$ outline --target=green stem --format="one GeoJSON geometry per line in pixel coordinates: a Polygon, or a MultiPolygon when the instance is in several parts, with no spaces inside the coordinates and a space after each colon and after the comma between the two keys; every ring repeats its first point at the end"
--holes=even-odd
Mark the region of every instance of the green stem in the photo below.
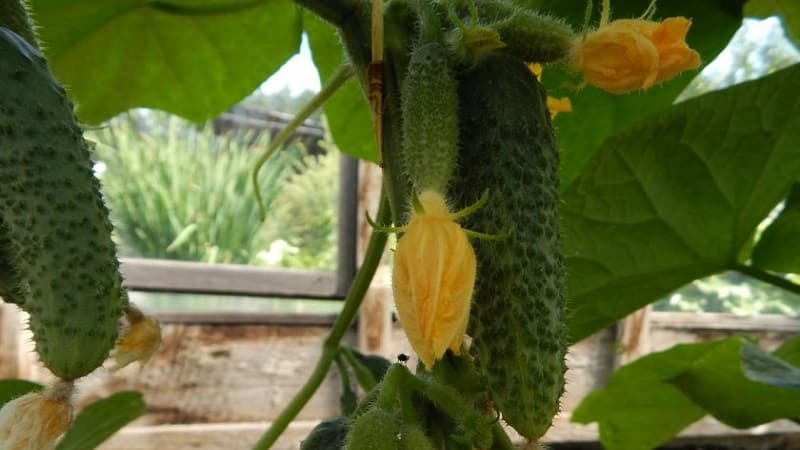
{"type": "Polygon", "coordinates": [[[602,8],[600,22],[598,28],[604,26],[609,22],[611,11],[610,0],[602,0],[602,8]]]}
{"type": "Polygon", "coordinates": [[[492,450],[517,450],[517,447],[513,444],[511,440],[502,426],[499,420],[492,425],[492,433],[493,439],[492,446],[492,450]]]}
{"type": "Polygon", "coordinates": [[[39,49],[38,42],[28,15],[26,6],[22,0],[0,0],[0,27],[4,27],[9,29],[22,37],[33,47],[39,49]]]}
{"type": "MultiPolygon", "coordinates": [[[[323,344],[320,358],[306,383],[285,408],[255,445],[252,450],[267,450],[272,446],[317,390],[325,378],[339,350],[339,344],[345,333],[349,328],[361,304],[383,254],[387,239],[387,234],[378,232],[372,232],[365,254],[363,263],[356,276],[345,299],[344,306],[323,344]]],[[[389,216],[389,210],[385,196],[382,192],[380,205],[377,215],[378,223],[385,223],[389,216]]]]}
{"type": "Polygon", "coordinates": [[[363,390],[367,392],[374,388],[377,383],[377,381],[370,370],[361,363],[355,356],[349,347],[345,346],[341,346],[340,352],[348,363],[352,367],[357,380],[363,390]]]}
{"type": "Polygon", "coordinates": [[[294,116],[291,120],[270,143],[266,150],[259,157],[254,166],[252,173],[252,181],[257,202],[261,221],[266,220],[266,211],[260,189],[258,174],[265,163],[288,139],[299,126],[328,100],[353,74],[351,69],[348,65],[343,65],[332,75],[328,82],[303,108],[299,113],[294,116]]]}
{"type": "Polygon", "coordinates": [[[782,277],[770,273],[750,266],[739,264],[735,264],[733,269],[739,272],[762,281],[796,294],[800,294],[800,285],[782,277]]]}

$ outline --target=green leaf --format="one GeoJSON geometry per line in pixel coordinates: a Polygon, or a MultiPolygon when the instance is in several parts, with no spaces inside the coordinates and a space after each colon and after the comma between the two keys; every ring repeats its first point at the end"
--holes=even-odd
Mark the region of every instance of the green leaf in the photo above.
{"type": "Polygon", "coordinates": [[[610,450],[635,450],[655,447],[669,440],[687,426],[705,416],[705,411],[693,402],[676,387],[667,381],[681,373],[694,361],[719,347],[719,342],[707,342],[702,344],[678,345],[667,351],[648,355],[616,371],[610,378],[606,388],[591,392],[572,413],[572,420],[581,423],[597,422],[600,429],[600,437],[604,446],[610,450]]]}
{"type": "Polygon", "coordinates": [[[301,443],[300,450],[327,450],[344,448],[346,437],[350,427],[350,420],[345,417],[336,417],[334,418],[325,420],[320,422],[301,443]]]}
{"type": "Polygon", "coordinates": [[[39,391],[44,387],[40,384],[26,380],[16,379],[7,379],[3,380],[0,380],[0,408],[9,401],[31,392],[39,391]]]}
{"type": "Polygon", "coordinates": [[[782,418],[793,418],[800,417],[800,392],[782,387],[775,387],[748,379],[743,372],[741,356],[745,345],[753,345],[740,338],[733,338],[723,341],[714,351],[706,353],[678,376],[669,381],[680,389],[683,393],[720,421],[737,428],[748,428],[782,418]]]}
{"type": "Polygon", "coordinates": [[[773,353],[776,356],[794,365],[800,365],[800,334],[783,342],[773,353]]]}
{"type": "Polygon", "coordinates": [[[300,39],[299,12],[290,0],[235,0],[206,2],[195,0],[150,1],[144,0],[105,1],[101,0],[31,0],[31,5],[52,70],[69,89],[71,97],[77,102],[80,120],[92,123],[100,122],[132,107],[147,107],[165,110],[195,121],[203,121],[225,110],[252,92],[298,50],[300,39]]]}
{"type": "MultiPolygon", "coordinates": [[[[331,133],[338,148],[343,152],[355,157],[377,162],[377,149],[375,142],[369,105],[357,79],[354,77],[343,85],[326,103],[324,108],[331,133]]],[[[345,63],[342,46],[334,27],[309,13],[303,15],[303,25],[308,36],[313,60],[319,72],[323,85],[338,67],[345,63]]]]}
{"type": "Polygon", "coordinates": [[[744,11],[746,15],[755,17],[764,18],[775,15],[780,16],[788,35],[795,43],[800,44],[800,3],[796,0],[751,0],[746,3],[744,11]]]}
{"type": "Polygon", "coordinates": [[[752,253],[752,265],[766,270],[790,273],[800,273],[800,222],[800,184],[794,186],[785,203],[784,208],[779,215],[762,234],[752,253]]]}
{"type": "Polygon", "coordinates": [[[684,428],[709,413],[731,426],[750,427],[781,418],[797,417],[800,412],[800,392],[766,385],[749,380],[742,373],[740,355],[749,343],[739,336],[722,340],[679,345],[665,351],[651,354],[621,368],[610,377],[607,387],[591,393],[573,412],[572,420],[581,423],[598,422],[602,443],[610,450],[629,450],[655,447],[671,439],[684,428]]]}
{"type": "Polygon", "coordinates": [[[82,410],[57,446],[55,450],[86,450],[95,448],[124,426],[146,412],[146,406],[141,393],[133,391],[122,391],[92,403],[82,410]]]}
{"type": "Polygon", "coordinates": [[[773,386],[790,388],[800,390],[800,369],[773,355],[760,349],[757,346],[747,343],[742,346],[741,353],[742,363],[745,376],[749,379],[753,381],[773,386]]]}
{"type": "Polygon", "coordinates": [[[563,197],[562,222],[567,269],[567,284],[572,310],[570,325],[571,338],[579,340],[693,280],[733,267],[739,251],[765,216],[783,197],[800,173],[799,116],[794,113],[800,106],[800,65],[795,65],[764,78],[692,99],[656,116],[628,132],[609,139],[563,197]]]}
{"type": "Polygon", "coordinates": [[[347,346],[342,346],[341,351],[352,368],[360,386],[365,391],[371,390],[383,377],[386,371],[391,366],[391,362],[385,358],[377,355],[365,355],[351,347],[347,346]]]}
{"type": "MultiPolygon", "coordinates": [[[[571,97],[573,112],[558,115],[555,121],[558,143],[562,151],[561,174],[562,188],[566,189],[579,174],[591,157],[609,137],[630,127],[650,115],[669,108],[677,97],[698,72],[690,71],[675,79],[645,91],[621,95],[610,94],[590,86],[576,93],[576,87],[580,81],[579,76],[554,66],[548,66],[543,73],[543,81],[550,95],[556,97],[571,97]]],[[[693,22],[687,38],[689,45],[700,53],[704,63],[710,62],[727,44],[741,23],[741,7],[735,2],[683,0],[674,0],[667,2],[659,2],[655,19],[673,16],[683,16],[691,18],[693,22]]],[[[541,4],[542,9],[567,19],[576,31],[581,29],[587,0],[543,0],[541,4]]],[[[612,19],[639,17],[648,6],[650,0],[614,0],[612,4],[612,19]]],[[[593,25],[599,20],[596,12],[593,25]]],[[[600,2],[595,2],[597,12],[600,2]]]]}

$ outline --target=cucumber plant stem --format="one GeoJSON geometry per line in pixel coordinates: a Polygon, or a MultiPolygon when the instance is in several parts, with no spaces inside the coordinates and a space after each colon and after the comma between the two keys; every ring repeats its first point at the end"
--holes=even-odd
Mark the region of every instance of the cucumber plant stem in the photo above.
{"type": "Polygon", "coordinates": [[[330,98],[353,74],[349,65],[342,65],[337,70],[330,78],[327,84],[304,106],[302,110],[295,115],[291,120],[270,143],[266,150],[260,155],[255,164],[252,173],[252,182],[256,199],[259,209],[260,218],[262,222],[266,219],[266,211],[260,189],[258,175],[262,167],[269,158],[285,143],[295,130],[298,127],[330,98]]]}
{"type": "Polygon", "coordinates": [[[800,284],[796,284],[789,280],[784,278],[756,268],[751,266],[740,264],[735,264],[733,269],[748,276],[773,285],[796,294],[800,294],[800,284]]]}
{"type": "MultiPolygon", "coordinates": [[[[351,324],[359,308],[383,254],[387,239],[386,233],[374,231],[370,237],[363,263],[356,276],[345,299],[344,306],[322,346],[322,353],[314,369],[306,383],[285,408],[255,445],[252,450],[267,450],[272,446],[317,390],[325,378],[339,351],[339,343],[351,324]]],[[[385,194],[382,192],[380,206],[376,218],[379,223],[387,223],[389,216],[389,209],[385,194]]]]}

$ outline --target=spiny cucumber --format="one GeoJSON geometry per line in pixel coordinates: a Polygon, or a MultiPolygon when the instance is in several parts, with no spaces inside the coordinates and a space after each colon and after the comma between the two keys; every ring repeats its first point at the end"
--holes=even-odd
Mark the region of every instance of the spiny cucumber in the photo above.
{"type": "Polygon", "coordinates": [[[457,84],[446,47],[439,42],[431,42],[418,46],[411,55],[406,77],[403,83],[401,97],[403,125],[403,139],[402,144],[405,166],[408,176],[417,192],[428,190],[444,193],[455,169],[457,154],[458,132],[458,107],[457,84]]]}
{"type": "Polygon", "coordinates": [[[534,439],[544,434],[557,411],[564,384],[566,339],[564,320],[563,267],[559,241],[558,186],[559,157],[547,108],[545,93],[522,60],[497,51],[487,56],[472,70],[464,74],[459,85],[461,136],[459,167],[450,190],[451,197],[456,205],[468,205],[488,189],[491,196],[486,206],[461,220],[466,228],[477,230],[504,230],[511,233],[506,239],[475,241],[478,271],[472,305],[469,333],[473,338],[471,349],[477,368],[489,390],[491,398],[505,420],[524,436],[534,439]]]}
{"type": "Polygon", "coordinates": [[[13,289],[14,300],[29,314],[37,352],[45,366],[61,379],[72,380],[87,374],[102,364],[116,340],[118,321],[127,300],[122,290],[115,248],[110,236],[111,227],[87,146],[64,90],[52,76],[42,55],[17,34],[0,27],[0,176],[0,239],[6,247],[0,253],[5,255],[17,282],[13,289]]]}
{"type": "Polygon", "coordinates": [[[499,51],[510,54],[527,62],[536,62],[543,63],[555,61],[564,57],[568,54],[575,36],[570,27],[562,20],[548,16],[510,2],[506,0],[464,0],[456,3],[458,14],[467,24],[478,19],[481,27],[493,29],[498,35],[500,40],[504,45],[499,51]],[[472,14],[470,4],[474,5],[478,17],[469,17],[472,14]]]}

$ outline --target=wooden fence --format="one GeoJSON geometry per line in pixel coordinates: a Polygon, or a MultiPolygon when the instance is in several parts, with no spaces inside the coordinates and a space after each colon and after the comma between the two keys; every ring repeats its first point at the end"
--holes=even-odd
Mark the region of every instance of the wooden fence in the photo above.
{"type": "MultiPolygon", "coordinates": [[[[181,314],[162,316],[164,339],[162,347],[149,364],[142,369],[131,367],[114,374],[102,369],[78,383],[78,407],[119,390],[134,389],[143,392],[148,403],[148,413],[103,445],[102,450],[201,449],[247,449],[256,441],[267,425],[298,390],[312,369],[320,352],[320,345],[334,317],[326,316],[227,315],[214,317],[181,314]]],[[[662,350],[675,344],[721,338],[735,334],[745,334],[759,339],[767,347],[776,345],[800,329],[800,320],[766,316],[747,318],[724,314],[651,313],[640,314],[640,325],[645,333],[623,333],[626,323],[597,334],[573,346],[568,355],[568,383],[562,412],[546,438],[552,442],[577,442],[598,440],[596,427],[569,423],[570,412],[587,393],[603,385],[623,355],[630,359],[639,356],[628,351],[634,347],[639,352],[662,350]],[[617,340],[618,335],[639,337],[631,340],[617,340]]],[[[47,381],[48,374],[37,362],[22,323],[24,319],[12,306],[4,305],[0,312],[0,377],[16,377],[47,381]]],[[[297,449],[301,440],[318,421],[338,414],[339,381],[335,369],[279,442],[278,449],[297,449]]],[[[787,433],[800,440],[800,427],[781,421],[744,431],[730,429],[711,419],[704,419],[685,431],[683,437],[697,437],[787,433]]],[[[393,358],[399,353],[412,353],[399,325],[393,321],[385,334],[374,331],[366,336],[362,322],[361,348],[381,347],[385,356],[393,358]]],[[[355,327],[345,338],[351,345],[358,345],[359,333],[355,327]]],[[[370,300],[373,306],[390,301],[373,295],[370,300]]]]}

